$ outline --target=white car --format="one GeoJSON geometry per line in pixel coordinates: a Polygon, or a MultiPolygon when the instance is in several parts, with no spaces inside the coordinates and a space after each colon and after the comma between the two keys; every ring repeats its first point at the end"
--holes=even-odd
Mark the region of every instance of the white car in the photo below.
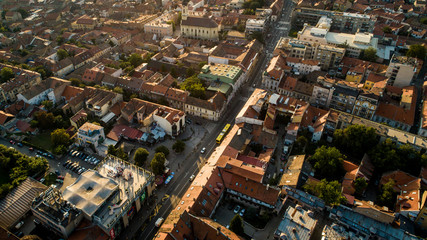
{"type": "Polygon", "coordinates": [[[158,218],[156,222],[155,221],[155,226],[158,227],[160,227],[164,220],[163,218],[158,218]]]}
{"type": "Polygon", "coordinates": [[[204,154],[206,150],[206,148],[204,146],[201,150],[201,154],[204,154]]]}
{"type": "Polygon", "coordinates": [[[190,176],[189,181],[191,182],[195,179],[195,175],[194,174],[190,176]]]}

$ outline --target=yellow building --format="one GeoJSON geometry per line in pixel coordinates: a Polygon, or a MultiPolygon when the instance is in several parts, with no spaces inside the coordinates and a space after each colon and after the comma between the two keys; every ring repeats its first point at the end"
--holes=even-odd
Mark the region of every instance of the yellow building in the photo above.
{"type": "Polygon", "coordinates": [[[72,29],[77,30],[75,29],[82,30],[90,30],[94,29],[96,25],[96,21],[88,16],[87,15],[83,15],[75,21],[71,23],[71,25],[72,29]]]}
{"type": "Polygon", "coordinates": [[[365,72],[365,68],[362,66],[359,65],[351,68],[350,68],[346,75],[346,76],[345,80],[349,82],[353,82],[360,83],[362,80],[365,72]]]}
{"type": "Polygon", "coordinates": [[[378,106],[379,96],[369,91],[364,90],[360,93],[355,102],[355,103],[352,114],[357,116],[371,120],[378,106]]]}
{"type": "MultiPolygon", "coordinates": [[[[415,221],[415,223],[419,226],[424,229],[427,229],[427,207],[425,203],[426,203],[427,193],[427,191],[425,191],[422,196],[421,203],[421,207],[419,211],[418,215],[415,221]]],[[[425,171],[423,168],[422,173],[425,171]]]]}
{"type": "Polygon", "coordinates": [[[198,17],[188,17],[183,15],[181,25],[181,32],[182,36],[192,38],[200,39],[215,40],[219,40],[219,26],[215,21],[210,18],[198,17]]]}
{"type": "Polygon", "coordinates": [[[363,87],[364,88],[370,90],[371,90],[375,83],[381,82],[382,81],[386,81],[387,79],[387,77],[373,73],[370,73],[367,78],[363,87]]]}

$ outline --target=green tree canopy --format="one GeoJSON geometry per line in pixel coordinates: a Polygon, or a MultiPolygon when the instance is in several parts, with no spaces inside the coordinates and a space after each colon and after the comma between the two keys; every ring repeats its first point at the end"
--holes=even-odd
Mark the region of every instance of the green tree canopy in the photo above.
{"type": "Polygon", "coordinates": [[[368,185],[368,184],[365,179],[366,178],[361,177],[357,177],[359,178],[356,178],[354,182],[354,186],[356,194],[361,195],[368,185]]]}
{"type": "Polygon", "coordinates": [[[419,44],[413,44],[415,45],[410,45],[410,47],[405,56],[418,58],[424,60],[426,55],[426,49],[423,45],[419,44]]]}
{"type": "Polygon", "coordinates": [[[128,63],[129,61],[131,65],[135,68],[142,64],[143,62],[143,60],[140,54],[134,53],[130,55],[128,59],[128,63]]]}
{"type": "Polygon", "coordinates": [[[163,153],[166,158],[168,156],[170,152],[168,148],[169,147],[167,147],[163,145],[160,146],[155,149],[155,153],[159,153],[159,152],[163,153]]]}
{"type": "Polygon", "coordinates": [[[184,151],[185,149],[186,144],[182,140],[178,140],[173,144],[172,148],[175,152],[180,153],[184,151]]]}
{"type": "Polygon", "coordinates": [[[325,201],[325,204],[332,206],[338,205],[344,203],[347,199],[342,195],[341,190],[341,183],[340,185],[338,181],[333,181],[329,182],[325,179],[323,179],[318,183],[312,182],[308,184],[304,185],[304,189],[310,193],[315,195],[325,201]]]}
{"type": "Polygon", "coordinates": [[[165,169],[165,163],[166,159],[165,155],[161,152],[156,152],[152,160],[150,165],[152,170],[155,175],[160,175],[164,173],[165,169]]]}
{"type": "Polygon", "coordinates": [[[124,93],[123,89],[119,87],[115,87],[113,90],[113,92],[120,93],[118,94],[123,94],[124,93]]]}
{"type": "Polygon", "coordinates": [[[139,166],[140,167],[144,166],[144,164],[146,161],[149,154],[148,150],[144,148],[138,148],[135,153],[134,156],[135,165],[139,166]]]}
{"type": "Polygon", "coordinates": [[[14,73],[12,69],[8,67],[5,67],[1,69],[0,74],[0,78],[2,83],[6,82],[13,78],[14,78],[14,73]]]}
{"type": "Polygon", "coordinates": [[[189,92],[191,96],[196,98],[205,99],[206,97],[206,90],[202,81],[196,76],[193,76],[188,78],[181,84],[180,88],[189,92]]]}
{"type": "Polygon", "coordinates": [[[323,146],[317,149],[316,149],[315,153],[309,160],[313,166],[315,170],[316,175],[323,179],[324,178],[331,180],[340,179],[344,173],[343,166],[344,157],[339,150],[334,147],[329,147],[323,146]]]}
{"type": "Polygon", "coordinates": [[[391,139],[386,139],[386,140],[379,144],[374,148],[370,151],[369,155],[372,162],[375,167],[375,170],[380,172],[381,173],[387,171],[395,170],[399,168],[400,164],[400,158],[398,154],[397,153],[397,148],[395,143],[393,143],[391,139]]]}
{"type": "Polygon", "coordinates": [[[376,146],[378,142],[378,138],[375,129],[371,127],[367,127],[363,125],[352,125],[344,129],[337,129],[334,133],[334,144],[341,149],[355,156],[360,157],[371,149],[376,146]]]}
{"type": "Polygon", "coordinates": [[[70,140],[71,140],[70,136],[66,131],[65,129],[55,129],[51,134],[51,140],[54,146],[61,146],[59,145],[67,146],[70,144],[70,140]]]}
{"type": "Polygon", "coordinates": [[[394,209],[394,206],[396,195],[393,188],[394,188],[395,183],[393,179],[391,179],[381,187],[381,193],[377,198],[378,202],[380,205],[389,207],[390,209],[394,209]]]}
{"type": "Polygon", "coordinates": [[[230,228],[228,228],[236,234],[242,236],[244,235],[244,228],[243,221],[239,214],[236,214],[232,219],[230,222],[230,228]]]}
{"type": "Polygon", "coordinates": [[[61,49],[57,50],[57,52],[58,60],[60,61],[68,57],[69,55],[69,53],[64,49],[61,49]]]}
{"type": "Polygon", "coordinates": [[[361,57],[364,60],[372,62],[375,62],[377,58],[377,54],[376,56],[377,50],[375,48],[371,47],[368,48],[364,50],[363,51],[361,57]]]}
{"type": "Polygon", "coordinates": [[[27,18],[27,17],[31,15],[24,9],[20,8],[16,11],[20,13],[23,19],[27,18]]]}
{"type": "Polygon", "coordinates": [[[44,111],[40,111],[35,114],[36,121],[37,121],[39,125],[37,126],[40,127],[42,129],[50,129],[54,128],[55,124],[55,115],[54,117],[53,113],[49,113],[44,111]]]}
{"type": "Polygon", "coordinates": [[[391,33],[392,31],[392,29],[388,26],[384,26],[386,27],[382,27],[384,28],[382,29],[384,33],[391,33]]]}

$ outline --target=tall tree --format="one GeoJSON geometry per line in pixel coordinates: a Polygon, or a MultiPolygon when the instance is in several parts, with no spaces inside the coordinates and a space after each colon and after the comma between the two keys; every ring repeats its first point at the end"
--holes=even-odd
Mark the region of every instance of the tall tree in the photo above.
{"type": "Polygon", "coordinates": [[[135,165],[139,166],[140,167],[144,166],[144,164],[146,161],[149,154],[148,150],[144,148],[138,148],[135,153],[134,156],[135,165]]]}
{"type": "Polygon", "coordinates": [[[325,179],[323,179],[318,183],[312,182],[308,184],[304,185],[304,189],[310,193],[315,195],[325,201],[325,204],[332,206],[338,205],[345,202],[346,198],[342,195],[341,190],[341,183],[340,185],[338,181],[333,181],[329,182],[325,179]]]}
{"type": "Polygon", "coordinates": [[[159,152],[155,154],[152,160],[150,165],[152,170],[155,175],[160,175],[164,173],[165,167],[165,163],[166,159],[165,155],[161,152],[159,152]]]}
{"type": "Polygon", "coordinates": [[[407,53],[406,52],[406,56],[411,57],[420,58],[418,59],[424,60],[426,56],[426,49],[423,45],[419,44],[413,44],[415,45],[410,45],[410,47],[407,53]]]}
{"type": "Polygon", "coordinates": [[[132,54],[131,54],[128,60],[134,68],[135,68],[142,64],[143,62],[143,60],[140,54],[134,53],[132,54]]]}
{"type": "Polygon", "coordinates": [[[368,48],[364,50],[363,49],[362,55],[362,59],[367,61],[374,62],[375,62],[377,58],[377,54],[376,56],[377,50],[375,48],[371,47],[368,48]]]}
{"type": "Polygon", "coordinates": [[[396,144],[390,139],[386,139],[386,140],[379,144],[369,152],[369,155],[371,159],[372,163],[375,167],[376,171],[380,173],[387,171],[395,170],[399,168],[400,167],[402,163],[398,154],[396,144]]]}
{"type": "Polygon", "coordinates": [[[60,61],[68,57],[69,55],[67,51],[63,49],[59,49],[57,52],[58,60],[60,61]]]}
{"type": "Polygon", "coordinates": [[[69,144],[71,139],[69,134],[64,130],[66,129],[55,129],[51,134],[51,140],[54,146],[61,146],[59,145],[68,146],[69,144]]]}
{"type": "Polygon", "coordinates": [[[368,184],[365,179],[366,178],[361,177],[357,177],[359,178],[356,178],[354,182],[354,186],[356,194],[361,195],[368,185],[368,184]]]}
{"type": "Polygon", "coordinates": [[[173,144],[172,148],[175,152],[180,153],[184,151],[185,149],[185,142],[181,141],[183,140],[178,140],[173,144]]]}
{"type": "Polygon", "coordinates": [[[335,146],[337,146],[341,149],[355,156],[360,157],[378,144],[378,137],[374,128],[370,127],[367,127],[363,125],[351,125],[343,130],[338,128],[334,133],[334,142],[335,146]]]}
{"type": "Polygon", "coordinates": [[[168,148],[166,146],[162,145],[160,146],[155,149],[155,153],[159,153],[159,152],[164,154],[165,158],[166,157],[168,156],[170,152],[168,148]]]}
{"type": "Polygon", "coordinates": [[[5,82],[9,81],[12,78],[14,78],[14,73],[12,69],[8,67],[5,67],[1,69],[0,74],[0,78],[2,83],[5,82]]]}
{"type": "Polygon", "coordinates": [[[244,234],[244,228],[243,221],[239,214],[236,214],[232,219],[230,223],[230,227],[229,229],[238,235],[243,236],[244,234]]]}
{"type": "Polygon", "coordinates": [[[393,209],[395,197],[394,187],[395,183],[393,179],[390,179],[388,182],[381,187],[381,193],[378,197],[378,203],[381,205],[389,207],[391,209],[393,209]]]}
{"type": "Polygon", "coordinates": [[[334,147],[329,147],[323,146],[317,149],[316,149],[315,153],[309,160],[312,164],[316,172],[315,173],[321,178],[325,178],[329,180],[333,180],[340,179],[344,173],[343,168],[343,163],[344,157],[339,150],[334,147]]]}

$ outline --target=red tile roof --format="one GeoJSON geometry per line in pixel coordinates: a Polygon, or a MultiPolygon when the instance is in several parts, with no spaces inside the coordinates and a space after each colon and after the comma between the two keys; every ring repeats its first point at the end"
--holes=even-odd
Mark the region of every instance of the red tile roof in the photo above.
{"type": "Polygon", "coordinates": [[[108,133],[107,137],[113,140],[118,141],[120,138],[120,136],[126,137],[130,139],[138,139],[142,137],[143,133],[143,132],[137,129],[129,127],[130,126],[124,125],[115,125],[112,130],[108,133]]]}

